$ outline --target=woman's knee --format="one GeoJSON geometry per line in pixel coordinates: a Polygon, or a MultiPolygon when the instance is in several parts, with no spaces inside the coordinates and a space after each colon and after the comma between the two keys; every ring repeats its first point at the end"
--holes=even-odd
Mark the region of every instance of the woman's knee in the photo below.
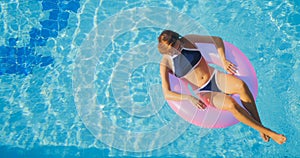
{"type": "Polygon", "coordinates": [[[230,111],[234,111],[237,110],[237,109],[239,105],[232,97],[228,96],[226,99],[226,102],[224,106],[224,110],[230,111]]]}
{"type": "Polygon", "coordinates": [[[238,81],[235,86],[236,88],[237,93],[239,94],[246,93],[248,90],[249,89],[247,84],[242,80],[238,80],[238,81]]]}

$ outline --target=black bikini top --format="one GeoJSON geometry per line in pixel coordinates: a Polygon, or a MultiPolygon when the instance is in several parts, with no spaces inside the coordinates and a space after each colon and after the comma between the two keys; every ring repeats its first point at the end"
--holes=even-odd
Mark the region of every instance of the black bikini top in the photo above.
{"type": "Polygon", "coordinates": [[[173,56],[172,57],[174,71],[173,69],[175,76],[180,78],[183,77],[196,67],[200,62],[202,58],[202,54],[201,53],[198,49],[194,49],[182,48],[181,54],[173,56]]]}

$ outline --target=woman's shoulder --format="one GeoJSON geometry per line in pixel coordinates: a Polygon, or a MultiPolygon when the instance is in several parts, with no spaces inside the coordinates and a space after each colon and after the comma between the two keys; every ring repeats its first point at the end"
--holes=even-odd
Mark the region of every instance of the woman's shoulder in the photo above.
{"type": "Polygon", "coordinates": [[[165,72],[173,74],[173,68],[171,56],[167,55],[164,55],[161,61],[160,66],[160,73],[167,73],[165,72]]]}
{"type": "Polygon", "coordinates": [[[171,64],[170,65],[171,61],[171,56],[167,55],[163,55],[161,62],[160,61],[161,66],[167,66],[165,67],[170,68],[171,64]]]}
{"type": "Polygon", "coordinates": [[[184,36],[183,37],[183,38],[191,42],[192,43],[196,43],[197,42],[199,38],[203,38],[204,36],[196,34],[189,34],[184,36]]]}
{"type": "Polygon", "coordinates": [[[183,37],[183,39],[189,42],[194,44],[199,43],[215,43],[222,40],[222,38],[217,36],[211,36],[203,35],[189,34],[191,35],[187,35],[183,37]]]}
{"type": "Polygon", "coordinates": [[[163,55],[162,57],[161,64],[168,64],[171,58],[169,55],[163,55]]]}
{"type": "Polygon", "coordinates": [[[199,35],[193,34],[189,34],[184,36],[183,36],[181,41],[184,43],[184,47],[189,48],[196,48],[195,44],[198,42],[199,37],[202,37],[199,35]]]}

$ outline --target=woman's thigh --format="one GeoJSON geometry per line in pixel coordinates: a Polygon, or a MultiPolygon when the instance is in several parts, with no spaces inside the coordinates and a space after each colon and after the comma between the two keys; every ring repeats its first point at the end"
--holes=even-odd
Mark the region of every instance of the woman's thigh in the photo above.
{"type": "Polygon", "coordinates": [[[201,92],[200,94],[202,98],[203,99],[204,99],[211,105],[212,105],[218,109],[223,110],[228,110],[234,106],[237,105],[236,101],[230,96],[220,92],[201,92]]]}
{"type": "Polygon", "coordinates": [[[216,75],[216,81],[218,85],[219,89],[227,94],[239,94],[245,85],[245,83],[240,79],[232,75],[223,73],[218,71],[216,75]]]}

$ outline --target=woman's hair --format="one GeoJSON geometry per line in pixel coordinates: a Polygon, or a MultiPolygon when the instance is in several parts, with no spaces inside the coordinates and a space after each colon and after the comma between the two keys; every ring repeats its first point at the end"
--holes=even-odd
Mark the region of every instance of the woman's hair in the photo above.
{"type": "Polygon", "coordinates": [[[170,44],[174,42],[180,38],[178,37],[181,37],[179,34],[173,31],[169,30],[165,30],[159,35],[158,40],[158,42],[161,43],[163,41],[167,42],[167,44],[170,44]]]}
{"type": "Polygon", "coordinates": [[[158,50],[159,50],[161,54],[168,54],[167,50],[166,49],[166,45],[162,43],[163,41],[168,45],[175,43],[181,36],[177,33],[173,31],[169,30],[165,30],[159,35],[158,40],[158,50]]]}

